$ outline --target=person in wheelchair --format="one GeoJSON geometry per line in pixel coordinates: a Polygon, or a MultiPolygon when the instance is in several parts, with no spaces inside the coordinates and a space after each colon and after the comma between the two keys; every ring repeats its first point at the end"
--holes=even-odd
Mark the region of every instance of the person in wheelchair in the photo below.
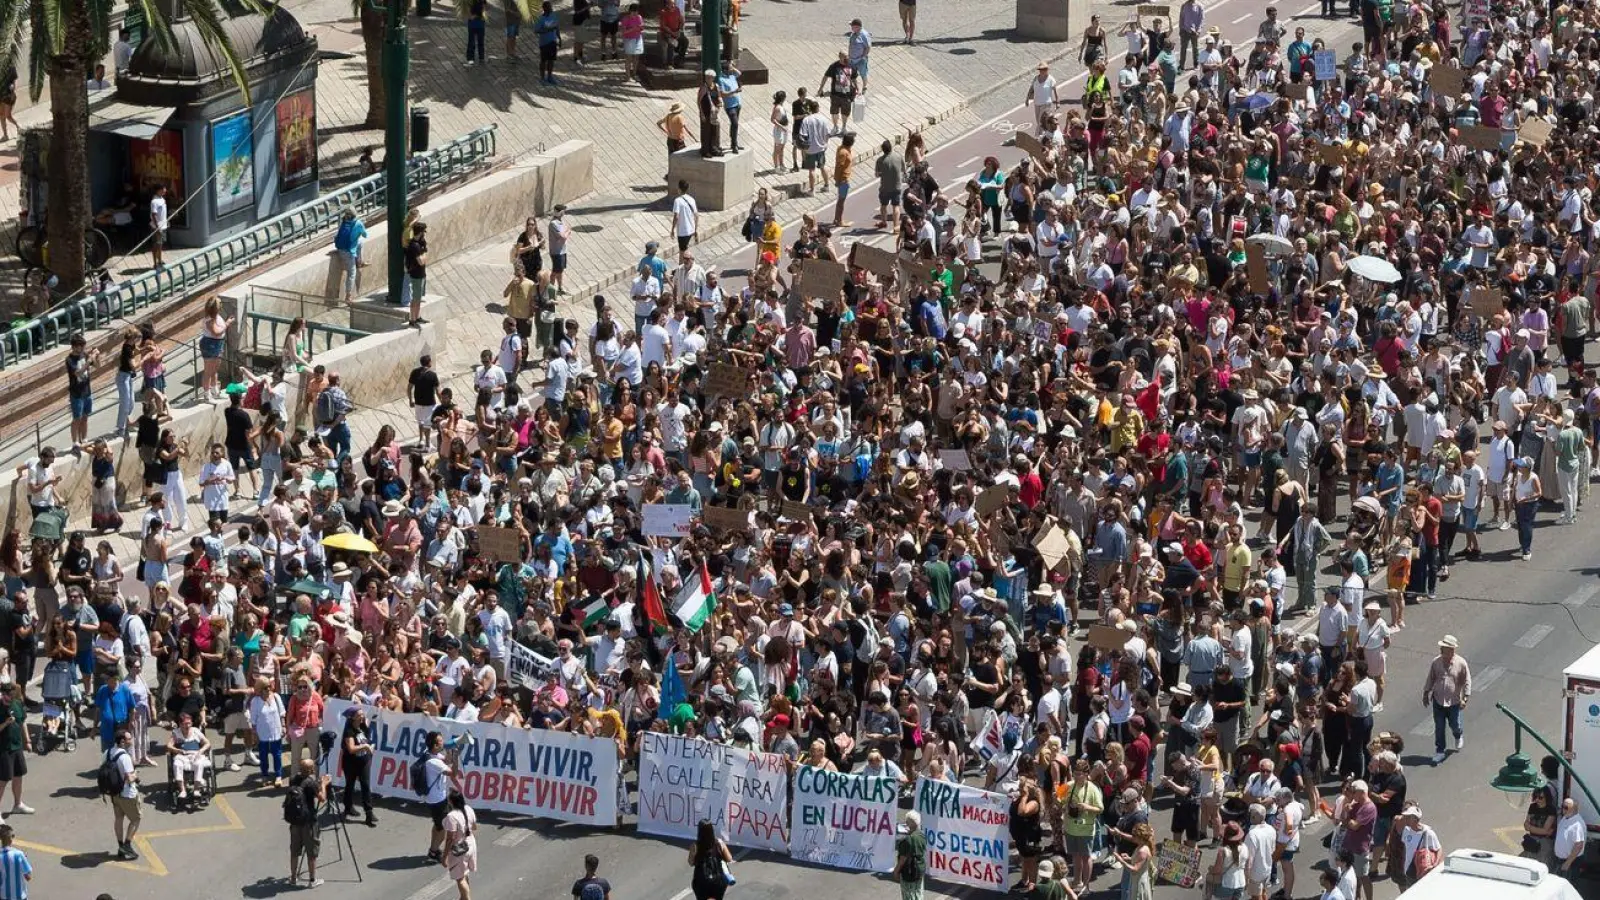
{"type": "Polygon", "coordinates": [[[171,775],[176,791],[176,802],[180,805],[186,805],[191,799],[191,787],[196,798],[203,794],[207,772],[211,764],[209,755],[212,748],[209,740],[202,729],[196,726],[190,713],[182,712],[169,740],[167,749],[170,761],[171,775]]]}

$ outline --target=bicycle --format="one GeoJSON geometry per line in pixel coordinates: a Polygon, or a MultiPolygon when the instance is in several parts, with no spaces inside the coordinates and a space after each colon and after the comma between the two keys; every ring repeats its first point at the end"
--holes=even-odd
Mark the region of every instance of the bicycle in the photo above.
{"type": "MultiPolygon", "coordinates": [[[[29,266],[48,268],[48,240],[45,225],[41,223],[20,228],[13,243],[16,255],[29,266]]],[[[110,258],[111,248],[109,237],[98,228],[90,227],[84,233],[85,268],[96,269],[103,267],[110,258]]]]}

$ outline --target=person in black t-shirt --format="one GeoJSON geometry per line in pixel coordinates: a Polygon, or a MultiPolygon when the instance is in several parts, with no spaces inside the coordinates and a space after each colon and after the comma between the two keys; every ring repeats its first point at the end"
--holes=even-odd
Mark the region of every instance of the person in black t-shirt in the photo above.
{"type": "Polygon", "coordinates": [[[433,418],[438,402],[439,377],[432,367],[431,355],[425,354],[419,358],[419,365],[410,373],[408,391],[418,427],[418,448],[424,451],[429,449],[433,418]]]}
{"type": "Polygon", "coordinates": [[[412,225],[412,237],[404,249],[405,278],[402,285],[402,303],[409,304],[410,317],[409,325],[416,326],[426,321],[420,318],[420,309],[426,286],[426,269],[428,245],[425,237],[427,229],[426,223],[419,221],[412,225]]]}
{"type": "Polygon", "coordinates": [[[99,361],[99,350],[85,350],[85,338],[80,334],[71,338],[71,349],[65,363],[68,382],[69,401],[71,421],[70,426],[71,439],[74,445],[81,445],[87,441],[88,420],[93,408],[91,380],[92,367],[99,361]]]}
{"type": "MultiPolygon", "coordinates": [[[[253,426],[250,414],[242,405],[243,393],[234,393],[229,396],[229,406],[224,412],[225,434],[224,443],[230,463],[236,472],[248,472],[250,479],[252,497],[260,494],[260,486],[257,471],[259,467],[251,445],[253,426]]],[[[239,481],[236,477],[233,483],[233,500],[240,500],[239,481]]]]}

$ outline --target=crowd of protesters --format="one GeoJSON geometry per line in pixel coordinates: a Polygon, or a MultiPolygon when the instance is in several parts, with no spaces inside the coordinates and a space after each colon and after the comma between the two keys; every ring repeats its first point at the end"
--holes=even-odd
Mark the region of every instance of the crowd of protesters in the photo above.
{"type": "MultiPolygon", "coordinates": [[[[1313,43],[1267,10],[1256,39],[1235,49],[1185,6],[1176,23],[1123,28],[1128,48],[1112,86],[1105,30],[1090,27],[1082,104],[1070,105],[1044,65],[1033,87],[1039,149],[1008,169],[992,157],[967,184],[945,191],[930,174],[921,137],[880,159],[882,215],[902,259],[891,271],[858,258],[841,283],[793,289],[803,260],[853,260],[829,226],[809,218],[789,239],[759,200],[746,233],[762,252],[745,284],[724,284],[687,249],[670,261],[649,245],[625,306],[597,296],[595,325],[536,317],[527,286],[549,283],[527,241],[512,251],[514,314],[460,396],[423,359],[409,382],[415,418],[354,447],[339,375],[316,370],[293,424],[282,371],[230,387],[228,438],[201,453],[164,431],[154,405],[134,425],[147,465],[137,597],[110,547],[73,534],[56,557],[25,554],[17,532],[0,542],[9,656],[23,685],[37,628],[48,659],[110,684],[139,683],[128,717],[109,698],[99,713],[105,748],[127,728],[134,760],[148,763],[151,726],[176,725],[172,743],[221,722],[223,770],[250,763],[266,779],[314,754],[323,698],[355,699],[385,709],[613,737],[632,760],[641,730],[661,729],[772,751],[818,767],[973,781],[1010,794],[1022,889],[1054,878],[1076,893],[1106,864],[1122,869],[1124,898],[1149,897],[1155,836],[1218,846],[1203,868],[1218,897],[1296,896],[1300,830],[1322,814],[1333,820],[1323,896],[1370,899],[1377,874],[1408,883],[1438,863],[1441,847],[1406,785],[1401,736],[1376,727],[1388,689],[1433,707],[1435,765],[1463,747],[1471,671],[1447,634],[1423,686],[1386,683],[1386,653],[1407,611],[1479,561],[1481,534],[1516,526],[1520,559],[1531,558],[1537,516],[1575,523],[1591,482],[1600,389],[1582,357],[1593,328],[1599,132],[1589,124],[1600,57],[1592,9],[1506,3],[1481,22],[1423,3],[1360,4],[1365,36],[1319,81],[1313,43]],[[556,678],[532,692],[506,678],[512,641],[554,658],[556,678]],[[689,506],[696,518],[686,538],[646,537],[641,512],[653,503],[689,506]],[[716,600],[702,624],[679,619],[672,601],[706,571],[716,600]],[[489,559],[477,539],[482,526],[514,529],[521,560],[489,559]],[[198,487],[208,526],[187,536],[188,482],[198,487]],[[676,668],[687,697],[663,709],[661,675],[676,668]],[[228,523],[244,477],[260,514],[228,523]],[[329,549],[342,536],[366,538],[375,551],[329,549]],[[1171,806],[1166,828],[1151,822],[1151,801],[1171,806]],[[1494,128],[1493,148],[1463,138],[1494,128]]],[[[59,506],[52,456],[22,467],[35,513],[59,506]]],[[[863,42],[853,38],[831,80],[864,91],[863,42]]]]}

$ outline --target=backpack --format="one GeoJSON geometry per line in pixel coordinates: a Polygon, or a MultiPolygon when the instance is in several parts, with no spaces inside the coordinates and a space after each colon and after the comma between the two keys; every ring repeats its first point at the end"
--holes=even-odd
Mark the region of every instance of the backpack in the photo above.
{"type": "Polygon", "coordinates": [[[872,615],[869,610],[861,616],[858,620],[864,632],[862,640],[855,649],[855,656],[858,661],[865,662],[870,662],[876,654],[880,640],[880,635],[872,615]]]}
{"type": "Polygon", "coordinates": [[[428,754],[417,757],[410,765],[409,774],[410,785],[415,794],[420,797],[425,797],[429,792],[426,763],[431,758],[428,754]]]}
{"type": "Polygon", "coordinates": [[[605,894],[604,888],[596,881],[590,880],[583,885],[578,896],[578,900],[604,900],[605,894]]]}
{"type": "Polygon", "coordinates": [[[290,786],[283,803],[283,821],[292,825],[303,825],[313,820],[313,813],[307,801],[306,794],[303,781],[297,781],[290,786]]]}
{"type": "Polygon", "coordinates": [[[97,772],[97,784],[98,794],[102,796],[120,796],[126,785],[126,777],[117,762],[119,754],[126,755],[127,751],[120,748],[114,748],[104,756],[97,772]]]}
{"type": "Polygon", "coordinates": [[[318,395],[315,405],[315,416],[318,425],[325,426],[330,425],[336,418],[338,413],[332,397],[328,390],[324,389],[318,395]]]}

